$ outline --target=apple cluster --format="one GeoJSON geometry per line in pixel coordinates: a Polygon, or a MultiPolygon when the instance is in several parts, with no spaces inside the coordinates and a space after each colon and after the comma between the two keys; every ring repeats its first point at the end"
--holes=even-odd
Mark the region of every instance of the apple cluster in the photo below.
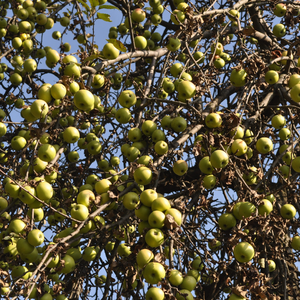
{"type": "Polygon", "coordinates": [[[1,297],[49,300],[86,299],[141,299],[152,300],[175,299],[216,299],[243,300],[257,297],[275,299],[287,292],[291,299],[298,297],[299,275],[295,270],[296,256],[300,250],[299,223],[299,187],[300,159],[299,150],[300,54],[296,41],[298,37],[299,9],[297,3],[245,2],[164,0],[132,1],[96,0],[84,1],[14,0],[0,3],[0,241],[1,297]],[[104,39],[102,30],[113,15],[111,10],[122,15],[117,24],[108,29],[108,38],[104,39]]]}

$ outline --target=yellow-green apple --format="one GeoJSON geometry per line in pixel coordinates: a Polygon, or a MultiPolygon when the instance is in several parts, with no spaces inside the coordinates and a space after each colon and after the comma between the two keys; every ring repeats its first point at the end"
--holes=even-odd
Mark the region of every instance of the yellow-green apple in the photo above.
{"type": "Polygon", "coordinates": [[[203,187],[207,189],[211,189],[215,187],[216,183],[216,177],[214,175],[210,174],[211,175],[205,175],[202,182],[203,187]]]}
{"type": "Polygon", "coordinates": [[[176,175],[181,176],[182,176],[186,173],[188,169],[188,165],[186,161],[184,160],[180,160],[176,161],[173,165],[173,171],[176,175]]]}
{"type": "Polygon", "coordinates": [[[148,249],[141,249],[138,253],[136,257],[136,261],[138,265],[140,268],[144,268],[144,266],[150,262],[154,257],[154,255],[152,251],[148,249]]]}
{"type": "Polygon", "coordinates": [[[39,199],[44,201],[47,202],[53,197],[54,192],[52,187],[49,183],[45,181],[40,181],[36,187],[36,194],[39,199]]]}
{"type": "Polygon", "coordinates": [[[271,202],[267,199],[263,199],[261,204],[258,206],[258,210],[259,214],[263,216],[265,215],[269,215],[272,210],[273,210],[273,206],[271,202]]]}
{"type": "Polygon", "coordinates": [[[222,122],[222,118],[220,114],[216,113],[211,113],[207,115],[205,119],[205,123],[208,128],[216,128],[221,126],[222,122]]]}
{"type": "Polygon", "coordinates": [[[298,236],[294,236],[292,239],[291,243],[291,247],[295,250],[297,251],[300,250],[300,237],[298,236]]]}
{"type": "Polygon", "coordinates": [[[119,51],[112,43],[109,43],[105,44],[102,50],[102,53],[105,58],[110,60],[112,59],[116,59],[119,55],[120,52],[119,51]]]}
{"type": "Polygon", "coordinates": [[[110,185],[112,184],[110,180],[106,179],[102,179],[97,182],[96,181],[95,188],[96,192],[101,195],[101,194],[106,193],[109,189],[110,185]]]}
{"type": "Polygon", "coordinates": [[[273,116],[271,120],[271,123],[274,128],[278,130],[279,129],[283,128],[286,124],[286,121],[284,116],[280,114],[276,114],[278,115],[273,116]]]}
{"type": "Polygon", "coordinates": [[[40,146],[38,150],[38,157],[42,160],[48,162],[52,161],[55,157],[56,155],[56,151],[55,147],[50,144],[44,144],[40,146]]]}
{"type": "Polygon", "coordinates": [[[140,198],[141,202],[146,206],[151,207],[152,203],[158,196],[156,192],[152,189],[146,189],[141,193],[140,198]]]}
{"type": "Polygon", "coordinates": [[[131,14],[132,20],[137,23],[140,23],[144,21],[146,17],[146,15],[145,10],[144,12],[141,8],[137,8],[133,10],[131,14]]]}
{"type": "Polygon", "coordinates": [[[275,16],[279,17],[283,17],[285,14],[287,9],[286,5],[282,3],[278,3],[278,5],[277,3],[273,11],[275,16]]]}
{"type": "Polygon", "coordinates": [[[147,46],[147,41],[145,37],[143,36],[136,36],[134,39],[135,44],[136,48],[140,50],[144,50],[147,46]]]}
{"type": "Polygon", "coordinates": [[[211,164],[209,156],[206,156],[202,158],[199,163],[199,168],[202,173],[210,175],[211,173],[212,175],[213,169],[213,168],[211,164]]]}
{"type": "Polygon", "coordinates": [[[146,300],[161,300],[165,299],[165,295],[162,289],[161,289],[157,287],[150,287],[146,293],[145,298],[146,296],[146,300]]]}
{"type": "Polygon", "coordinates": [[[286,29],[284,25],[279,23],[280,24],[276,24],[273,28],[273,33],[276,37],[281,38],[284,36],[285,36],[286,32],[286,29]]]}
{"type": "MultiPolygon", "coordinates": [[[[98,247],[92,246],[90,246],[85,248],[82,255],[82,259],[88,262],[92,261],[96,258],[99,251],[98,247]]],[[[73,255],[72,257],[74,258],[73,255]]]]}
{"type": "Polygon", "coordinates": [[[250,202],[246,202],[241,202],[241,205],[240,203],[238,212],[239,214],[239,218],[242,219],[243,217],[246,218],[250,217],[254,212],[255,214],[256,209],[255,205],[250,202]]]}
{"type": "MultiPolygon", "coordinates": [[[[164,241],[164,235],[162,231],[160,229],[156,228],[152,228],[148,230],[145,236],[145,240],[148,246],[155,248],[161,245],[164,241]]],[[[148,223],[148,222],[146,223],[150,226],[148,223]]]]}
{"type": "Polygon", "coordinates": [[[13,219],[9,224],[8,231],[11,232],[18,233],[16,234],[22,233],[26,226],[26,225],[22,220],[18,219],[13,219]]]}
{"type": "Polygon", "coordinates": [[[261,137],[263,138],[259,138],[256,144],[256,148],[258,152],[262,154],[266,154],[273,150],[273,143],[271,139],[266,137],[261,137]]]}
{"type": "Polygon", "coordinates": [[[152,212],[153,211],[158,210],[163,212],[171,208],[171,205],[169,200],[163,197],[157,197],[159,198],[154,199],[151,205],[152,212]]]}
{"type": "Polygon", "coordinates": [[[270,84],[274,84],[278,82],[279,78],[279,76],[278,72],[273,70],[270,70],[266,72],[265,77],[265,81],[270,84]]]}
{"type": "Polygon", "coordinates": [[[181,226],[182,222],[182,215],[180,211],[174,208],[167,208],[169,209],[165,210],[165,215],[168,216],[166,215],[171,215],[174,219],[174,221],[178,224],[176,225],[181,226]]]}
{"type": "Polygon", "coordinates": [[[81,89],[74,94],[74,103],[77,108],[84,111],[89,111],[93,109],[95,100],[94,101],[94,96],[91,92],[87,90],[81,89]]]}
{"type": "Polygon", "coordinates": [[[176,293],[176,299],[179,300],[193,300],[194,298],[193,294],[188,290],[184,289],[180,289],[182,290],[178,290],[180,291],[176,293]]]}
{"type": "Polygon", "coordinates": [[[77,142],[80,137],[80,134],[77,128],[72,126],[70,126],[66,128],[63,133],[63,139],[68,143],[73,143],[77,142]]]}
{"type": "Polygon", "coordinates": [[[88,208],[84,205],[80,204],[77,204],[73,206],[71,210],[71,214],[72,218],[76,219],[77,220],[81,221],[86,220],[89,214],[88,208]]]}
{"type": "Polygon", "coordinates": [[[118,101],[121,105],[122,107],[129,108],[135,104],[137,99],[135,93],[133,91],[129,90],[124,90],[120,95],[118,99],[118,101]]]}
{"type": "Polygon", "coordinates": [[[234,17],[230,17],[229,15],[229,19],[232,21],[236,21],[237,20],[235,19],[240,17],[240,12],[234,9],[230,9],[228,13],[232,16],[234,17]]]}
{"type": "Polygon", "coordinates": [[[254,257],[255,253],[253,246],[247,242],[241,242],[237,244],[234,249],[234,255],[237,261],[241,263],[245,263],[250,261],[254,257]]]}
{"type": "Polygon", "coordinates": [[[235,139],[231,145],[231,150],[232,154],[237,155],[235,156],[240,156],[246,153],[248,147],[245,141],[241,139],[235,139]]]}
{"type": "Polygon", "coordinates": [[[245,85],[246,84],[246,80],[247,74],[245,70],[243,69],[239,70],[235,69],[231,72],[230,79],[230,80],[233,86],[237,87],[241,87],[245,85]]]}
{"type": "Polygon", "coordinates": [[[121,108],[117,110],[115,114],[115,117],[118,122],[122,124],[125,124],[129,122],[131,118],[131,114],[128,108],[121,108]]]}
{"type": "Polygon", "coordinates": [[[193,291],[195,288],[197,284],[197,283],[196,279],[192,276],[187,275],[187,276],[184,277],[182,283],[180,284],[180,288],[183,289],[190,290],[188,291],[193,291]]]}
{"type": "Polygon", "coordinates": [[[139,184],[143,185],[147,185],[151,182],[152,178],[152,171],[148,168],[143,166],[138,168],[134,171],[134,180],[139,184]]]}
{"type": "Polygon", "coordinates": [[[195,95],[196,91],[196,87],[195,86],[192,82],[186,80],[182,80],[184,81],[179,82],[176,88],[176,89],[179,94],[179,96],[184,97],[182,98],[187,99],[191,98],[195,95]]]}
{"type": "Polygon", "coordinates": [[[181,272],[175,269],[171,269],[173,270],[169,270],[168,275],[168,279],[170,283],[174,286],[178,286],[183,282],[183,278],[184,278],[181,272]]]}
{"type": "Polygon", "coordinates": [[[296,213],[296,208],[291,204],[285,204],[281,207],[280,212],[281,216],[285,219],[293,219],[295,217],[296,213]]]}
{"type": "Polygon", "coordinates": [[[165,216],[164,212],[157,210],[151,212],[148,218],[148,222],[151,227],[154,228],[162,228],[164,225],[165,220],[165,216]]]}
{"type": "Polygon", "coordinates": [[[228,230],[236,225],[236,220],[233,214],[229,213],[225,213],[221,215],[218,221],[218,223],[221,229],[226,230],[228,230]]]}
{"type": "Polygon", "coordinates": [[[166,275],[163,265],[157,262],[149,262],[145,267],[143,271],[143,275],[147,283],[152,284],[156,284],[164,279],[166,275]]]}
{"type": "Polygon", "coordinates": [[[35,247],[41,245],[44,241],[44,235],[42,231],[38,229],[32,229],[28,234],[27,239],[28,243],[35,247]]]}
{"type": "Polygon", "coordinates": [[[141,128],[143,133],[147,136],[152,136],[153,132],[157,129],[157,126],[155,122],[151,120],[146,120],[142,125],[142,127],[141,128]]]}
{"type": "Polygon", "coordinates": [[[293,88],[295,85],[300,83],[300,75],[296,73],[297,74],[292,74],[289,79],[288,83],[288,87],[291,88],[293,88]]]}
{"type": "Polygon", "coordinates": [[[125,194],[123,198],[123,204],[126,209],[132,210],[136,208],[139,204],[140,202],[138,194],[134,192],[129,192],[125,194]]]}
{"type": "Polygon", "coordinates": [[[222,168],[226,167],[229,161],[229,157],[227,153],[225,151],[221,150],[216,150],[211,154],[210,159],[211,165],[215,168],[222,168]]]}

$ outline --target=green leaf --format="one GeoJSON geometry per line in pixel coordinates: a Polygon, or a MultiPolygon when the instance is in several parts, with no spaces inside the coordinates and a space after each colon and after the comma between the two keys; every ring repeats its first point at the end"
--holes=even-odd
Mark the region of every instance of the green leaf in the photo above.
{"type": "Polygon", "coordinates": [[[115,39],[107,39],[107,42],[112,43],[115,47],[116,48],[120,51],[122,52],[126,52],[127,50],[127,49],[122,42],[115,39]]]}
{"type": "Polygon", "coordinates": [[[119,10],[120,9],[116,7],[111,5],[100,5],[99,8],[102,9],[115,9],[119,10]]]}
{"type": "Polygon", "coordinates": [[[87,10],[90,10],[90,7],[82,0],[78,0],[78,2],[82,4],[87,10]]]}
{"type": "Polygon", "coordinates": [[[94,54],[92,55],[91,55],[85,59],[84,58],[84,62],[91,61],[100,57],[104,57],[100,54],[94,54]]]}
{"type": "Polygon", "coordinates": [[[110,18],[110,15],[109,14],[97,13],[97,18],[100,19],[101,19],[108,22],[112,22],[110,18]]]}
{"type": "Polygon", "coordinates": [[[92,7],[95,7],[99,5],[99,1],[97,0],[89,0],[90,3],[92,7]]]}

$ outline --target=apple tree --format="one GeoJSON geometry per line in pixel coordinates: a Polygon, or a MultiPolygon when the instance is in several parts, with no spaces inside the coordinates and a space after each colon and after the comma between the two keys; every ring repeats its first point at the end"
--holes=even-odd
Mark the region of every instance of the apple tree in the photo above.
{"type": "Polygon", "coordinates": [[[299,224],[300,116],[300,49],[299,42],[300,4],[296,1],[282,2],[245,0],[240,1],[168,0],[43,0],[1,0],[0,5],[0,273],[1,299],[144,299],[148,300],[195,299],[203,300],[222,299],[238,300],[249,299],[300,300],[300,276],[298,259],[300,248],[299,224]]]}

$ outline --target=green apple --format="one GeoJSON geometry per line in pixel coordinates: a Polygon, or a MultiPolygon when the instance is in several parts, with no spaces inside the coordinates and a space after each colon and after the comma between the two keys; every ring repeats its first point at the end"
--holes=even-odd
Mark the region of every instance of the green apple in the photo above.
{"type": "Polygon", "coordinates": [[[233,86],[237,87],[241,87],[245,85],[246,84],[246,80],[247,74],[245,70],[244,69],[238,70],[239,69],[235,69],[231,72],[230,79],[230,80],[233,86]]]}
{"type": "Polygon", "coordinates": [[[213,168],[210,161],[210,157],[208,156],[206,156],[202,158],[199,163],[199,168],[202,173],[210,175],[211,173],[212,175],[213,169],[213,168]]]}
{"type": "Polygon", "coordinates": [[[248,147],[245,141],[241,139],[235,139],[231,145],[231,150],[232,154],[236,155],[237,156],[241,156],[247,152],[247,149],[248,147]]]}
{"type": "Polygon", "coordinates": [[[218,223],[221,229],[226,230],[228,230],[235,226],[236,226],[236,220],[233,214],[229,213],[225,213],[221,215],[218,221],[218,223]]]}
{"type": "Polygon", "coordinates": [[[152,180],[152,171],[148,168],[143,166],[138,168],[134,171],[134,180],[139,184],[144,185],[148,185],[152,180]]]}
{"type": "Polygon", "coordinates": [[[28,243],[35,247],[41,245],[44,241],[44,236],[43,232],[38,229],[32,229],[28,234],[27,239],[28,243]]]}
{"type": "Polygon", "coordinates": [[[273,11],[275,16],[279,17],[283,17],[285,14],[287,9],[286,5],[282,3],[278,3],[278,5],[277,3],[273,11]]]}
{"type": "Polygon", "coordinates": [[[262,154],[266,154],[273,150],[273,143],[270,138],[265,137],[261,137],[263,138],[259,138],[256,144],[256,148],[258,152],[262,154]]]}
{"type": "Polygon", "coordinates": [[[184,278],[181,272],[175,269],[171,269],[173,270],[169,270],[168,275],[168,279],[170,283],[174,286],[178,286],[182,283],[184,278]]]}
{"type": "Polygon", "coordinates": [[[216,128],[221,126],[222,122],[222,118],[220,114],[216,113],[209,113],[205,118],[205,123],[208,128],[216,128]]]}
{"type": "Polygon", "coordinates": [[[295,236],[292,238],[291,245],[291,246],[294,250],[299,251],[300,249],[300,238],[299,236],[295,236]]]}
{"type": "Polygon", "coordinates": [[[254,256],[255,252],[253,246],[247,242],[241,242],[235,246],[234,251],[234,255],[237,261],[241,263],[245,263],[251,261],[254,256]]]}
{"type": "Polygon", "coordinates": [[[271,201],[270,201],[267,199],[263,199],[261,204],[258,206],[258,210],[259,214],[263,216],[266,215],[266,216],[270,214],[270,213],[273,209],[273,205],[272,205],[271,201]]]}
{"type": "MultiPolygon", "coordinates": [[[[152,228],[148,230],[145,236],[145,240],[148,246],[155,248],[161,245],[164,241],[164,235],[162,231],[160,229],[156,228],[152,228]]],[[[150,226],[149,223],[148,225],[150,226]]]]}
{"type": "Polygon", "coordinates": [[[143,271],[143,275],[147,283],[152,284],[157,284],[165,278],[166,274],[163,265],[157,262],[149,262],[145,267],[143,271]]]}
{"type": "Polygon", "coordinates": [[[102,53],[106,60],[107,59],[112,60],[112,59],[116,59],[119,55],[120,52],[119,51],[112,43],[108,43],[106,44],[105,44],[102,50],[102,53]]]}
{"type": "Polygon", "coordinates": [[[152,203],[158,196],[156,192],[152,189],[146,189],[141,193],[140,198],[141,202],[146,206],[151,207],[152,203]]]}
{"type": "Polygon", "coordinates": [[[72,218],[73,218],[80,221],[86,220],[88,217],[89,213],[88,209],[85,205],[81,204],[77,204],[73,206],[71,210],[71,214],[72,218]]]}
{"type": "Polygon", "coordinates": [[[242,219],[243,217],[246,218],[250,217],[254,212],[255,214],[256,209],[255,205],[250,202],[246,202],[248,201],[244,202],[240,202],[242,203],[239,205],[238,215],[239,213],[239,218],[242,219]]]}
{"type": "Polygon", "coordinates": [[[136,257],[136,261],[138,265],[140,268],[144,268],[146,264],[148,264],[154,257],[154,255],[152,251],[148,249],[141,249],[138,253],[136,257]]]}
{"type": "Polygon", "coordinates": [[[63,133],[63,138],[65,142],[72,144],[77,142],[80,137],[80,134],[77,128],[72,126],[70,126],[66,128],[63,133]]]}
{"type": "Polygon", "coordinates": [[[175,117],[171,122],[171,127],[175,132],[179,133],[184,131],[187,127],[187,122],[184,117],[179,116],[177,117],[175,117]]]}
{"type": "Polygon", "coordinates": [[[281,207],[280,212],[281,216],[285,219],[293,219],[295,217],[296,213],[297,212],[295,207],[291,204],[285,204],[281,207]]]}
{"type": "Polygon", "coordinates": [[[197,283],[196,279],[192,276],[186,275],[188,276],[185,276],[180,286],[181,289],[185,289],[191,291],[193,291],[195,288],[197,284],[197,283]]]}
{"type": "Polygon", "coordinates": [[[211,175],[205,175],[202,182],[203,187],[207,189],[213,189],[215,187],[216,183],[216,179],[217,179],[214,175],[210,174],[211,175]]]}
{"type": "Polygon", "coordinates": [[[138,206],[140,202],[138,194],[134,192],[129,192],[125,194],[123,198],[123,204],[125,208],[129,210],[133,210],[138,206]]]}
{"type": "Polygon", "coordinates": [[[75,267],[75,262],[72,256],[66,254],[62,259],[63,263],[61,262],[59,266],[63,266],[61,270],[60,269],[60,273],[67,274],[74,271],[76,266],[75,267]]]}
{"type": "Polygon", "coordinates": [[[284,25],[282,24],[276,24],[273,28],[273,33],[276,37],[281,38],[284,36],[285,36],[286,32],[286,29],[284,25]]]}
{"type": "Polygon", "coordinates": [[[221,150],[216,150],[211,154],[210,159],[211,165],[215,168],[222,168],[226,167],[229,161],[229,157],[227,153],[225,151],[221,150]]]}
{"type": "Polygon", "coordinates": [[[162,289],[161,289],[157,287],[150,287],[146,293],[145,298],[146,296],[146,300],[161,300],[165,299],[165,295],[162,289]]]}
{"type": "Polygon", "coordinates": [[[56,151],[55,147],[49,144],[44,144],[40,146],[38,150],[38,157],[42,160],[48,162],[52,161],[55,157],[56,155],[56,151]]]}
{"type": "Polygon", "coordinates": [[[286,121],[284,116],[280,114],[276,114],[278,115],[273,116],[271,120],[271,123],[274,128],[278,130],[283,128],[286,124],[286,121]]]}
{"type": "Polygon", "coordinates": [[[32,253],[33,249],[34,251],[34,246],[29,243],[26,239],[20,238],[19,240],[18,238],[17,245],[17,249],[19,253],[24,255],[32,253]]]}
{"type": "Polygon", "coordinates": [[[189,81],[184,80],[180,82],[179,82],[176,88],[176,89],[179,94],[179,96],[183,97],[183,99],[188,99],[194,97],[194,96],[196,92],[196,87],[193,83],[189,81]]]}
{"type": "Polygon", "coordinates": [[[188,165],[186,161],[184,160],[180,160],[176,161],[173,165],[173,171],[176,175],[180,176],[183,176],[188,170],[188,165]]]}
{"type": "Polygon", "coordinates": [[[270,70],[266,72],[265,77],[265,81],[270,84],[274,84],[278,82],[279,78],[279,76],[278,72],[273,70],[270,70]]]}
{"type": "Polygon", "coordinates": [[[89,111],[93,109],[95,100],[94,101],[94,96],[91,92],[87,90],[81,89],[74,94],[74,103],[77,108],[84,111],[89,111]]]}

